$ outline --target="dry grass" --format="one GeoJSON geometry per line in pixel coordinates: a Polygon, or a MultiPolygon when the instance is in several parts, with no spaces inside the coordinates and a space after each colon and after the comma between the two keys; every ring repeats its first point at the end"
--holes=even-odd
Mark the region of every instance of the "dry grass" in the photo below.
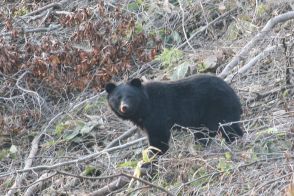
{"type": "MultiPolygon", "coordinates": [[[[254,65],[249,71],[242,75],[237,75],[233,78],[232,85],[240,97],[242,102],[243,112],[241,123],[245,133],[244,137],[232,144],[228,145],[219,138],[214,138],[210,145],[205,148],[193,143],[192,134],[193,130],[179,132],[173,131],[170,151],[158,159],[158,170],[150,181],[152,185],[142,182],[134,183],[130,189],[125,186],[115,191],[110,195],[166,195],[155,186],[161,187],[176,195],[293,195],[294,137],[294,98],[290,91],[294,88],[286,84],[286,66],[294,66],[288,61],[294,54],[291,48],[294,46],[293,35],[294,22],[290,20],[277,26],[265,39],[261,40],[240,65],[232,70],[232,74],[262,50],[270,45],[279,45],[278,49],[254,65]]],[[[71,103],[65,101],[54,106],[50,105],[50,101],[44,100],[48,109],[46,113],[42,113],[39,123],[24,128],[16,134],[10,133],[0,133],[0,144],[2,148],[0,156],[0,193],[3,194],[15,189],[20,195],[36,192],[41,195],[78,195],[91,193],[100,189],[118,178],[117,174],[123,172],[132,174],[136,164],[141,158],[141,152],[147,145],[146,140],[137,140],[144,135],[137,132],[119,141],[118,146],[131,142],[139,142],[127,147],[106,148],[108,144],[130,129],[133,125],[117,118],[107,106],[105,93],[95,93],[86,91],[71,99],[71,103]],[[29,154],[32,150],[32,140],[40,135],[41,136],[36,147],[36,153],[27,171],[23,170],[29,154]],[[25,176],[17,188],[11,189],[15,179],[24,173],[25,176]],[[17,148],[15,152],[11,145],[17,148]],[[8,148],[3,143],[8,143],[8,148]]],[[[242,26],[239,20],[243,17],[255,15],[249,23],[262,27],[267,22],[271,14],[289,11],[291,6],[286,1],[278,5],[274,3],[265,4],[268,11],[261,16],[257,15],[257,8],[249,3],[244,3],[242,9],[238,8],[234,14],[220,18],[218,22],[206,28],[189,41],[194,48],[189,48],[188,41],[184,48],[184,59],[196,62],[208,55],[217,53],[221,50],[223,55],[216,73],[219,73],[232,57],[237,52],[253,37],[256,29],[251,32],[244,27],[239,30],[240,35],[235,39],[230,40],[226,34],[227,27],[234,21],[242,26]]],[[[145,31],[158,30],[164,27],[170,30],[182,33],[182,17],[184,11],[186,32],[190,32],[212,21],[213,8],[221,5],[220,1],[214,1],[206,0],[202,5],[194,3],[192,7],[187,1],[182,1],[182,9],[173,9],[174,5],[169,8],[156,1],[146,1],[141,8],[150,5],[152,10],[136,13],[138,18],[144,18],[146,22],[145,31]]],[[[157,62],[146,64],[134,71],[132,75],[165,78],[166,70],[160,69],[157,62]]],[[[26,94],[20,100],[27,100],[19,104],[12,102],[5,107],[20,107],[29,108],[34,106],[39,113],[39,101],[33,94],[26,94]]],[[[4,77],[0,74],[0,82],[1,88],[6,88],[4,77]]],[[[170,43],[166,41],[165,46],[172,45],[181,45],[174,40],[170,43]]],[[[12,123],[17,121],[19,115],[8,121],[12,123]]],[[[82,1],[74,1],[75,5],[81,6],[82,1]]],[[[238,6],[232,3],[232,8],[238,6]]]]}

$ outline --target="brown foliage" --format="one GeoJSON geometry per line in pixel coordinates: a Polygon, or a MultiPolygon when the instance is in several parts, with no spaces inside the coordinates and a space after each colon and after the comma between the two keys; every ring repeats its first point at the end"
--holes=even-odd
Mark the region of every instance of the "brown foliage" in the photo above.
{"type": "Polygon", "coordinates": [[[133,68],[134,64],[133,59],[136,59],[140,63],[146,62],[152,60],[157,52],[160,42],[155,42],[153,38],[143,33],[135,33],[135,18],[131,13],[123,12],[117,8],[107,8],[104,4],[100,2],[95,9],[86,8],[75,10],[69,14],[55,15],[53,11],[50,16],[46,18],[45,24],[54,23],[59,23],[67,32],[63,36],[50,33],[45,34],[41,36],[36,40],[35,34],[23,34],[21,30],[13,26],[13,22],[9,19],[5,19],[5,27],[11,34],[12,41],[15,45],[11,45],[7,40],[0,39],[0,71],[4,74],[11,75],[23,69],[30,70],[34,80],[27,79],[28,85],[36,90],[38,86],[29,83],[39,81],[48,88],[60,93],[65,92],[79,92],[85,89],[86,87],[100,91],[106,82],[110,80],[113,75],[119,75],[133,68]],[[22,40],[26,36],[26,41],[23,48],[14,46],[22,40]],[[152,47],[147,50],[147,44],[152,47]]]}

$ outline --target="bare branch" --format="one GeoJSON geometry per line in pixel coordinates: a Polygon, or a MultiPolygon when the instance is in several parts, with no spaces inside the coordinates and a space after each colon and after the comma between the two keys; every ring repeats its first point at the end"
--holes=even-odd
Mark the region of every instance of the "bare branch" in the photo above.
{"type": "Polygon", "coordinates": [[[214,24],[220,20],[221,19],[229,15],[238,10],[238,8],[235,8],[229,11],[224,14],[223,14],[216,18],[212,21],[210,22],[206,25],[202,27],[196,32],[190,36],[191,37],[179,46],[177,48],[179,49],[183,47],[196,36],[204,31],[210,26],[214,24]]]}
{"type": "Polygon", "coordinates": [[[25,15],[23,17],[31,16],[43,11],[51,8],[57,7],[61,7],[63,3],[64,4],[67,3],[68,0],[63,0],[57,3],[56,2],[52,3],[40,8],[25,15]]]}
{"type": "MultiPolygon", "coordinates": [[[[34,16],[31,17],[28,21],[29,24],[30,22],[36,20],[45,16],[46,16],[43,20],[43,22],[46,17],[47,19],[47,16],[50,12],[51,14],[52,8],[48,8],[50,9],[46,12],[44,12],[38,15],[34,16]]],[[[42,24],[41,22],[40,24],[42,24]]]]}
{"type": "Polygon", "coordinates": [[[41,112],[42,105],[45,101],[44,100],[37,92],[27,89],[24,88],[19,84],[21,80],[27,73],[28,73],[30,72],[26,71],[17,79],[16,85],[20,90],[34,97],[36,97],[37,100],[39,105],[40,110],[41,112]]]}
{"type": "Polygon", "coordinates": [[[131,175],[126,173],[123,173],[106,176],[98,177],[93,177],[77,175],[72,174],[67,172],[61,171],[57,171],[57,173],[82,179],[88,179],[92,180],[107,179],[112,178],[119,177],[118,179],[112,182],[106,186],[100,189],[89,194],[90,195],[97,196],[102,195],[106,195],[121,188],[131,181],[130,180],[130,179],[134,179],[150,186],[158,189],[166,193],[167,193],[167,195],[173,196],[173,194],[167,190],[161,187],[149,182],[145,180],[131,175]]]}
{"type": "MultiPolygon", "coordinates": [[[[61,25],[52,25],[48,27],[49,28],[44,27],[29,29],[24,29],[24,33],[29,33],[44,32],[49,32],[57,29],[61,27],[61,25]]],[[[4,33],[0,34],[0,36],[11,36],[12,34],[12,32],[6,32],[8,33],[4,33]]]]}
{"type": "MultiPolygon", "coordinates": [[[[0,178],[13,174],[18,173],[23,173],[31,171],[50,170],[63,166],[71,164],[74,164],[82,162],[91,160],[105,153],[109,153],[114,151],[126,148],[141,142],[146,140],[148,138],[144,137],[116,147],[106,149],[99,152],[94,153],[80,158],[71,160],[69,161],[57,163],[53,165],[47,165],[32,167],[26,167],[23,169],[12,172],[1,174],[0,173],[0,178]]],[[[31,157],[30,162],[33,160],[31,157]]],[[[33,140],[32,144],[34,142],[33,140]]]]}
{"type": "Polygon", "coordinates": [[[44,181],[45,181],[51,178],[57,174],[55,171],[53,174],[47,173],[42,174],[41,177],[32,184],[30,186],[26,191],[24,194],[24,196],[31,196],[35,195],[36,191],[42,187],[44,183],[44,181]]]}
{"type": "Polygon", "coordinates": [[[129,184],[130,179],[134,179],[150,186],[151,187],[158,189],[164,192],[168,195],[170,196],[174,196],[174,194],[165,189],[164,188],[151,183],[143,179],[130,175],[125,173],[121,173],[120,175],[121,177],[117,180],[114,181],[102,188],[88,195],[93,196],[101,196],[106,195],[121,188],[127,184],[128,182],[129,184]]]}
{"type": "Polygon", "coordinates": [[[127,131],[111,142],[107,145],[105,149],[108,149],[118,144],[119,142],[120,141],[129,137],[135,133],[138,129],[137,127],[133,127],[131,128],[127,131]]]}
{"type": "Polygon", "coordinates": [[[245,73],[260,60],[264,57],[268,55],[270,55],[268,54],[277,48],[277,46],[270,46],[260,53],[255,57],[250,60],[250,61],[237,71],[237,73],[232,74],[228,75],[225,79],[226,82],[231,83],[232,80],[235,75],[240,74],[240,75],[245,73]]]}
{"type": "Polygon", "coordinates": [[[289,176],[294,174],[292,173],[288,173],[284,175],[274,179],[266,182],[259,186],[260,187],[254,188],[251,190],[251,194],[250,195],[254,194],[256,192],[261,189],[265,186],[269,184],[273,183],[277,181],[279,181],[284,178],[288,177],[289,176]]]}
{"type": "Polygon", "coordinates": [[[294,18],[294,11],[290,11],[290,12],[285,13],[277,16],[269,20],[263,29],[249,42],[245,45],[242,49],[223,70],[219,75],[219,77],[224,78],[229,74],[230,70],[238,64],[249,52],[256,44],[258,40],[259,41],[265,38],[269,31],[277,24],[294,18]]]}
{"type": "MultiPolygon", "coordinates": [[[[34,138],[32,142],[32,146],[28,157],[25,162],[25,165],[23,170],[26,170],[31,167],[33,161],[37,153],[39,145],[40,140],[51,124],[55,119],[59,117],[62,113],[60,113],[57,115],[52,119],[51,120],[41,133],[34,138]]],[[[14,183],[11,188],[13,190],[11,190],[6,194],[7,196],[14,195],[16,191],[15,187],[16,188],[19,187],[22,183],[22,181],[26,178],[27,174],[22,174],[18,176],[17,176],[14,183]]],[[[20,173],[18,172],[13,172],[9,174],[0,175],[0,178],[11,174],[14,173],[20,173]]]]}
{"type": "Polygon", "coordinates": [[[129,183],[130,181],[131,180],[127,177],[125,176],[121,176],[116,180],[115,180],[109,184],[108,184],[102,188],[95,191],[89,194],[89,196],[102,196],[110,194],[110,193],[119,189],[123,187],[129,183]]]}
{"type": "Polygon", "coordinates": [[[187,44],[188,42],[189,47],[191,48],[194,53],[195,53],[195,51],[193,47],[190,43],[186,33],[185,26],[185,12],[182,6],[181,0],[178,0],[179,5],[182,13],[182,28],[185,38],[187,44]]]}

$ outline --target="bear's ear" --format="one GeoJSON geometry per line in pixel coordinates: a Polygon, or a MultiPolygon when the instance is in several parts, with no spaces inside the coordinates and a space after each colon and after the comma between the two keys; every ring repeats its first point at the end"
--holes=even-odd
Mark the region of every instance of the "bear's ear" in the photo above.
{"type": "Polygon", "coordinates": [[[143,85],[142,84],[141,79],[137,78],[135,78],[131,80],[130,83],[131,85],[139,88],[143,85]]]}
{"type": "Polygon", "coordinates": [[[113,83],[108,83],[105,88],[107,93],[109,94],[110,93],[115,89],[116,85],[113,83]]]}

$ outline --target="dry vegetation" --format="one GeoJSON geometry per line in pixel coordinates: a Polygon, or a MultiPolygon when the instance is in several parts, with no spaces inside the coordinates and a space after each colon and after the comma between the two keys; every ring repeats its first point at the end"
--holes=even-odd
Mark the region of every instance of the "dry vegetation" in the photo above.
{"type": "Polygon", "coordinates": [[[54,0],[42,1],[33,0],[13,1],[0,1],[0,187],[0,194],[15,195],[208,195],[294,195],[294,89],[294,4],[289,1],[245,1],[240,0],[224,1],[214,0],[192,1],[158,1],[154,0],[140,1],[81,1],[54,0]],[[142,159],[141,151],[147,147],[146,137],[129,123],[118,119],[108,108],[103,90],[104,84],[110,80],[120,81],[128,78],[141,77],[160,80],[181,78],[187,75],[205,72],[212,72],[222,77],[233,86],[241,99],[243,108],[242,125],[246,133],[243,138],[228,146],[219,138],[215,138],[210,146],[203,148],[190,139],[193,130],[173,131],[170,149],[167,154],[158,158],[157,169],[150,177],[135,178],[135,182],[128,186],[138,161],[142,159]]]}

